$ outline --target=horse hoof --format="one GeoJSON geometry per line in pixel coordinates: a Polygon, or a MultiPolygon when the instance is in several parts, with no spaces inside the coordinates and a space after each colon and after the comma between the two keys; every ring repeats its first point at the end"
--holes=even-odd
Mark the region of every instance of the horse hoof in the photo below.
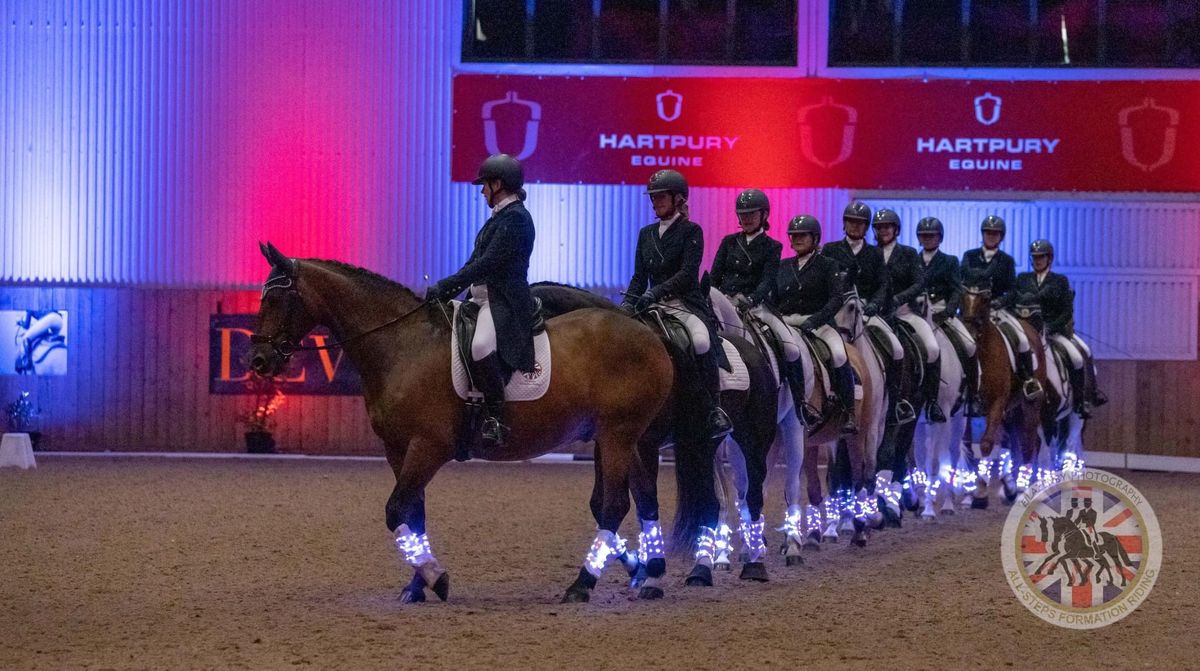
{"type": "Polygon", "coordinates": [[[769,582],[769,579],[767,571],[763,562],[751,562],[743,565],[743,568],[739,577],[742,580],[747,580],[759,582],[769,582]]]}
{"type": "Polygon", "coordinates": [[[908,510],[911,512],[915,512],[919,506],[919,502],[914,492],[910,489],[908,490],[904,490],[901,497],[901,504],[903,508],[908,510]]]}
{"type": "Polygon", "coordinates": [[[713,586],[713,580],[711,570],[706,566],[702,564],[697,564],[692,570],[685,581],[685,585],[691,587],[709,587],[713,586]]]}
{"type": "Polygon", "coordinates": [[[980,510],[987,509],[989,505],[988,497],[973,497],[969,506],[973,509],[980,510]]]}
{"type": "Polygon", "coordinates": [[[957,512],[952,508],[944,508],[939,511],[939,515],[946,516],[952,516],[957,512]]]}
{"type": "Polygon", "coordinates": [[[415,590],[410,588],[405,588],[401,593],[399,599],[400,603],[405,604],[418,603],[422,603],[426,601],[426,597],[422,589],[415,590]]]}
{"type": "Polygon", "coordinates": [[[787,555],[785,558],[785,564],[787,567],[800,566],[804,565],[804,561],[802,556],[797,554],[798,555],[787,555]]]}
{"type": "Polygon", "coordinates": [[[443,572],[441,575],[431,588],[435,595],[443,602],[447,600],[449,593],[449,589],[450,585],[448,572],[443,572]]]}
{"type": "Polygon", "coordinates": [[[855,534],[851,541],[852,544],[857,547],[864,547],[867,545],[867,541],[866,536],[864,532],[860,532],[855,534]]]}
{"type": "Polygon", "coordinates": [[[587,603],[590,599],[590,591],[582,587],[572,585],[563,596],[560,602],[564,604],[569,603],[587,603]]]}
{"type": "Polygon", "coordinates": [[[731,571],[732,567],[730,562],[719,562],[714,565],[714,569],[724,571],[731,571]]]}
{"type": "Polygon", "coordinates": [[[1010,505],[1011,505],[1015,502],[1020,493],[1015,490],[1010,491],[1005,487],[1004,494],[1005,502],[1010,505]]]}
{"type": "Polygon", "coordinates": [[[645,586],[639,591],[638,598],[645,600],[651,600],[662,599],[664,596],[664,592],[661,588],[654,586],[645,586]]]}

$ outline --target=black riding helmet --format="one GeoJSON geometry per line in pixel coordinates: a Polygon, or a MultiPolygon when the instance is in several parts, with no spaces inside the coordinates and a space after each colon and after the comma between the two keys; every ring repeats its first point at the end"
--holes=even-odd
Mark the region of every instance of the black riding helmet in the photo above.
{"type": "Polygon", "coordinates": [[[989,215],[981,222],[981,232],[995,231],[1005,235],[1006,232],[1006,225],[1004,220],[1000,217],[996,215],[989,215]]]}
{"type": "Polygon", "coordinates": [[[814,244],[819,245],[821,240],[821,227],[819,221],[813,215],[803,214],[795,217],[790,220],[787,228],[787,232],[789,236],[796,234],[811,234],[814,240],[814,244]]]}
{"type": "Polygon", "coordinates": [[[924,233],[937,233],[939,237],[944,238],[944,228],[942,222],[935,217],[925,217],[919,221],[916,228],[916,232],[918,236],[924,233]]]}
{"type": "Polygon", "coordinates": [[[870,207],[861,201],[854,201],[847,205],[843,213],[843,220],[849,219],[856,220],[860,220],[864,222],[869,222],[872,214],[870,207]]]}
{"type": "Polygon", "coordinates": [[[872,227],[877,228],[883,225],[894,225],[898,236],[901,226],[899,215],[895,211],[885,208],[877,211],[874,216],[872,222],[872,227]]]}
{"type": "Polygon", "coordinates": [[[767,219],[770,211],[770,205],[769,200],[765,193],[760,190],[751,188],[742,191],[738,196],[735,202],[735,211],[738,215],[758,211],[763,212],[762,225],[763,230],[767,230],[769,226],[767,219]]]}
{"type": "Polygon", "coordinates": [[[1043,239],[1039,239],[1032,242],[1030,246],[1030,256],[1048,255],[1053,257],[1054,253],[1053,245],[1047,240],[1043,239]]]}
{"type": "Polygon", "coordinates": [[[506,154],[496,154],[490,156],[482,162],[479,168],[477,178],[471,182],[477,186],[493,180],[500,180],[505,190],[511,193],[517,193],[524,185],[523,169],[520,162],[515,158],[506,154]]]}
{"type": "Polygon", "coordinates": [[[650,177],[647,188],[647,194],[652,194],[662,192],[669,192],[687,198],[688,194],[688,185],[686,180],[682,174],[674,170],[667,169],[658,171],[650,177]]]}

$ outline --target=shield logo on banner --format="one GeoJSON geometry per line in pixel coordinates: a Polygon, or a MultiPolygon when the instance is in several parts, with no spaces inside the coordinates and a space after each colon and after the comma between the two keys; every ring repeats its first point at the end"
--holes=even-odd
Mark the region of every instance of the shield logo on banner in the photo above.
{"type": "Polygon", "coordinates": [[[823,168],[828,168],[846,161],[852,153],[857,120],[857,110],[853,107],[833,102],[831,97],[825,95],[819,103],[803,107],[798,110],[797,118],[801,128],[801,153],[809,161],[823,168]],[[840,141],[835,157],[830,160],[824,160],[816,156],[814,138],[819,137],[834,138],[840,135],[840,141]],[[831,128],[828,120],[832,116],[839,116],[844,119],[840,124],[840,134],[837,127],[831,128]],[[814,128],[814,121],[821,124],[820,130],[814,128]]]}
{"type": "Polygon", "coordinates": [[[974,98],[974,106],[975,116],[978,122],[984,125],[991,125],[997,122],[1000,118],[1002,102],[1001,98],[986,91],[983,95],[974,98]]]}
{"type": "Polygon", "coordinates": [[[523,160],[529,157],[537,148],[538,132],[541,116],[541,105],[535,102],[520,99],[515,91],[509,91],[504,98],[485,102],[482,107],[481,114],[484,125],[484,138],[486,148],[489,154],[509,153],[519,160],[523,160]],[[497,137],[497,124],[493,116],[495,108],[505,105],[515,105],[528,109],[528,117],[525,123],[524,138],[520,152],[502,152],[497,137]]]}
{"type": "Polygon", "coordinates": [[[683,96],[669,89],[656,95],[656,101],[657,115],[664,121],[671,122],[679,118],[682,111],[683,96]]]}
{"type": "MultiPolygon", "coordinates": [[[[1145,98],[1141,104],[1121,109],[1118,115],[1123,159],[1144,172],[1150,172],[1172,161],[1175,149],[1180,115],[1178,110],[1159,105],[1151,98],[1145,98]],[[1134,122],[1141,130],[1151,125],[1158,129],[1159,136],[1153,140],[1159,147],[1157,158],[1151,163],[1140,161],[1137,156],[1135,140],[1134,122]]],[[[1144,141],[1143,148],[1154,145],[1144,141]]],[[[1143,155],[1153,155],[1153,151],[1143,155]]]]}

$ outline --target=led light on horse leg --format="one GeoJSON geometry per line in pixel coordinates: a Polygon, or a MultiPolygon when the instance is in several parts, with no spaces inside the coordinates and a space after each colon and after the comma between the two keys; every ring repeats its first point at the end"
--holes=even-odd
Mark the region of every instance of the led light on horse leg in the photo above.
{"type": "Polygon", "coordinates": [[[765,522],[761,516],[759,520],[746,523],[742,527],[742,536],[744,545],[750,556],[749,561],[758,561],[766,552],[766,548],[763,536],[765,522]]]}
{"type": "Polygon", "coordinates": [[[814,531],[816,530],[820,530],[821,524],[821,510],[817,505],[806,505],[804,520],[806,530],[814,531]]]}
{"type": "MultiPolygon", "coordinates": [[[[728,552],[731,546],[732,530],[726,523],[720,523],[714,541],[714,546],[717,553],[728,552]]],[[[740,526],[743,531],[743,535],[745,534],[746,522],[740,526]]]]}
{"type": "Polygon", "coordinates": [[[643,564],[654,558],[665,558],[665,542],[659,522],[642,520],[641,525],[642,530],[639,534],[638,543],[638,558],[643,564]]]}
{"type": "Polygon", "coordinates": [[[716,530],[709,527],[702,526],[697,537],[696,544],[695,558],[697,562],[707,558],[711,562],[715,557],[716,530]]]}
{"type": "Polygon", "coordinates": [[[614,555],[617,545],[617,540],[614,533],[606,530],[598,530],[592,545],[585,558],[584,565],[587,572],[596,577],[600,576],[608,559],[614,555]]]}
{"type": "Polygon", "coordinates": [[[395,543],[398,549],[408,564],[417,567],[434,559],[426,534],[417,534],[411,531],[405,523],[396,529],[395,543]]]}

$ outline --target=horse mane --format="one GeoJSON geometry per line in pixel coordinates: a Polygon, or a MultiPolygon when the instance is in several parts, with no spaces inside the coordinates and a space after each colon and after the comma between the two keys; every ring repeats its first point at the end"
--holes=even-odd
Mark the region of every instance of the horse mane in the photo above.
{"type": "Polygon", "coordinates": [[[420,300],[416,293],[404,285],[368,269],[339,261],[323,259],[303,259],[307,262],[311,262],[327,267],[351,278],[362,282],[373,290],[404,293],[416,300],[420,300]]]}

